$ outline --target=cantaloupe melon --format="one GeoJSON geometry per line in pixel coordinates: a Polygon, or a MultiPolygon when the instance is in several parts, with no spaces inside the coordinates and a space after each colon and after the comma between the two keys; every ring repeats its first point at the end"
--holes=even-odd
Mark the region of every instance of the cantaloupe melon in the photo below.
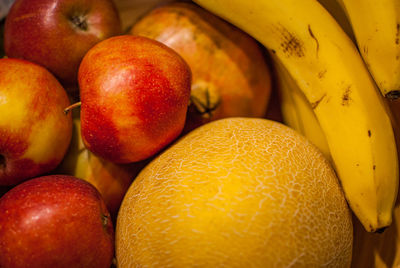
{"type": "Polygon", "coordinates": [[[320,267],[348,267],[351,261],[352,243],[352,223],[351,214],[334,171],[320,151],[295,131],[277,122],[258,118],[227,118],[208,123],[184,136],[145,167],[130,187],[126,194],[119,212],[116,229],[116,256],[118,267],[320,267]]]}

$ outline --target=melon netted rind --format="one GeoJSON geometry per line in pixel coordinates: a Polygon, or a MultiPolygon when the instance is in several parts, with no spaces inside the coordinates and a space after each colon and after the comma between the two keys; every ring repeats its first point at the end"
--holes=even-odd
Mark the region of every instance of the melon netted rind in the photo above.
{"type": "Polygon", "coordinates": [[[336,176],[332,167],[319,150],[298,133],[282,124],[270,120],[254,118],[228,118],[212,122],[193,131],[181,139],[145,167],[128,190],[119,212],[116,233],[116,256],[119,267],[290,267],[350,267],[352,243],[352,229],[351,214],[336,176]]]}

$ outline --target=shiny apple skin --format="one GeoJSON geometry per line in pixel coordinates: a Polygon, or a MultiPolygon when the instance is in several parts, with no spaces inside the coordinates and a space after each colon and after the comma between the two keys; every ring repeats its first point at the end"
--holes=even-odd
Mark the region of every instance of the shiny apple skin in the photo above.
{"type": "Polygon", "coordinates": [[[50,175],[32,179],[20,184],[9,191],[0,199],[0,267],[5,268],[35,267],[46,268],[61,268],[65,267],[84,268],[110,268],[114,252],[114,231],[110,216],[98,191],[89,183],[71,176],[57,175],[50,175]]]}
{"type": "Polygon", "coordinates": [[[39,64],[50,70],[64,85],[76,84],[79,65],[86,52],[95,44],[111,36],[121,34],[121,23],[118,12],[113,1],[109,0],[16,0],[10,10],[6,19],[4,31],[4,48],[7,56],[25,59],[39,64]]]}
{"type": "Polygon", "coordinates": [[[25,180],[54,170],[62,160],[70,144],[72,133],[72,118],[63,111],[70,103],[67,93],[54,76],[43,67],[25,60],[5,58],[0,60],[0,180],[0,185],[15,185],[25,180]]]}
{"type": "Polygon", "coordinates": [[[173,50],[160,42],[144,37],[128,35],[120,35],[101,42],[88,51],[81,63],[78,76],[82,106],[81,107],[81,130],[83,141],[86,147],[95,154],[114,163],[127,163],[140,161],[148,158],[156,154],[177,138],[181,132],[185,123],[187,108],[189,104],[191,81],[191,72],[189,67],[182,57],[173,50]]]}
{"type": "Polygon", "coordinates": [[[122,201],[125,194],[132,182],[142,169],[150,161],[148,160],[125,164],[116,164],[99,157],[90,152],[84,145],[81,137],[80,126],[80,114],[76,112],[73,116],[73,133],[70,147],[62,162],[57,168],[55,172],[62,174],[71,175],[89,182],[100,192],[113,220],[115,221],[122,201]]]}

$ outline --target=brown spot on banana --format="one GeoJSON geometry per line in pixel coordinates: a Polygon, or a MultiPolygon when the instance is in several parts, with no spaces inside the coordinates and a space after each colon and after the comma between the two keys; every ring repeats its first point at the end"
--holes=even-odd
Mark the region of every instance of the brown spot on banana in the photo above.
{"type": "Polygon", "coordinates": [[[288,31],[286,28],[279,24],[277,27],[275,27],[276,30],[280,36],[281,41],[280,46],[285,56],[289,57],[293,56],[297,57],[301,57],[305,56],[304,47],[302,40],[301,40],[294,34],[288,31]]]}
{"type": "Polygon", "coordinates": [[[363,46],[363,51],[365,55],[368,55],[368,46],[366,45],[363,46]]]}
{"type": "Polygon", "coordinates": [[[351,90],[350,91],[351,86],[348,86],[345,90],[342,97],[342,105],[344,106],[348,106],[351,100],[350,96],[351,90]]]}
{"type": "Polygon", "coordinates": [[[399,44],[400,30],[400,25],[398,22],[396,25],[396,33],[395,44],[397,45],[399,44]]]}
{"type": "Polygon", "coordinates": [[[312,39],[313,38],[315,40],[316,44],[316,58],[318,58],[319,47],[319,43],[318,40],[313,33],[311,29],[311,27],[312,26],[308,25],[308,31],[312,39]]]}
{"type": "Polygon", "coordinates": [[[319,98],[319,99],[314,102],[311,103],[311,107],[313,110],[316,109],[320,102],[326,97],[326,93],[319,98]]]}
{"type": "Polygon", "coordinates": [[[318,74],[318,78],[320,79],[324,78],[324,77],[327,72],[326,68],[325,70],[320,71],[318,74]]]}

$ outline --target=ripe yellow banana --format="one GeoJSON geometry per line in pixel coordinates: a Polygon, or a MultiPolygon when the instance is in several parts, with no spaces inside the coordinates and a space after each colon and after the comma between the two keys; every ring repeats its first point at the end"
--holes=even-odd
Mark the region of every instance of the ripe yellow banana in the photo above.
{"type": "Polygon", "coordinates": [[[284,77],[276,72],[276,78],[277,82],[276,86],[278,87],[280,100],[280,106],[282,114],[283,123],[294,129],[302,134],[303,134],[303,129],[301,120],[300,115],[295,104],[293,96],[291,94],[290,86],[287,82],[284,77]]]}
{"type": "Polygon", "coordinates": [[[300,119],[300,115],[295,104],[294,99],[291,93],[291,90],[293,79],[290,80],[286,78],[291,76],[288,73],[282,65],[278,65],[276,62],[272,62],[274,66],[273,65],[275,80],[275,89],[277,90],[280,102],[280,107],[282,115],[283,123],[289,126],[299,132],[303,134],[302,130],[302,124],[300,119]]]}
{"type": "Polygon", "coordinates": [[[352,27],[347,17],[347,15],[344,11],[340,3],[338,1],[340,0],[318,0],[319,3],[324,6],[324,7],[336,20],[341,27],[352,40],[355,44],[357,42],[356,41],[352,27]]]}
{"type": "Polygon", "coordinates": [[[324,133],[328,144],[335,168],[350,206],[367,231],[375,231],[390,225],[398,186],[398,163],[394,136],[389,114],[379,92],[354,44],[330,14],[315,0],[254,0],[250,1],[234,0],[194,0],[200,5],[244,30],[263,44],[286,69],[309,101],[324,133]]]}
{"type": "Polygon", "coordinates": [[[282,64],[275,60],[274,63],[274,67],[277,80],[277,84],[280,95],[281,103],[281,107],[284,123],[297,131],[306,137],[324,154],[326,158],[332,162],[328,144],[320,125],[310,104],[294,80],[290,75],[282,64]]]}
{"type": "Polygon", "coordinates": [[[359,50],[366,64],[384,97],[391,99],[400,97],[400,1],[396,0],[337,0],[344,10],[352,26],[353,31],[355,35],[359,50]]]}

